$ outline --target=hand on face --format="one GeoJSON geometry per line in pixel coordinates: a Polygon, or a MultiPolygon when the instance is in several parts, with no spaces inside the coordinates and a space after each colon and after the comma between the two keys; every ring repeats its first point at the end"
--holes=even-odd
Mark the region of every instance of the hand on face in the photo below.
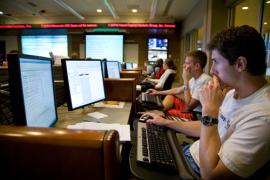
{"type": "Polygon", "coordinates": [[[189,81],[192,77],[191,73],[191,69],[190,65],[184,64],[183,69],[182,77],[184,81],[189,81]]]}
{"type": "Polygon", "coordinates": [[[220,84],[218,78],[215,76],[213,76],[213,80],[212,81],[208,81],[210,82],[202,88],[201,92],[201,96],[200,101],[202,105],[202,115],[205,116],[210,116],[217,119],[219,111],[219,107],[220,107],[224,98],[220,84]]]}

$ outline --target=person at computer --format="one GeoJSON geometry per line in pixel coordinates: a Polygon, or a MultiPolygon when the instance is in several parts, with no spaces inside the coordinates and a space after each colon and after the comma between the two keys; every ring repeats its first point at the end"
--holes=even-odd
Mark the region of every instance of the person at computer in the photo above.
{"type": "Polygon", "coordinates": [[[144,91],[150,88],[161,89],[163,89],[163,87],[166,81],[170,74],[175,73],[176,73],[176,68],[174,63],[172,59],[166,59],[164,63],[163,64],[163,68],[165,71],[160,78],[161,79],[147,79],[151,82],[149,84],[139,85],[136,86],[136,90],[139,91],[144,91]]]}
{"type": "Polygon", "coordinates": [[[161,58],[157,60],[155,65],[154,66],[154,71],[148,79],[152,78],[153,79],[160,79],[160,78],[165,71],[165,69],[163,67],[163,58],[162,60],[161,58]]]}
{"type": "Polygon", "coordinates": [[[270,113],[269,109],[270,105],[270,85],[265,78],[266,68],[266,53],[264,41],[261,36],[254,28],[244,24],[243,26],[230,28],[217,33],[210,42],[208,46],[210,51],[212,51],[212,59],[213,63],[211,69],[213,76],[213,80],[203,87],[201,91],[201,95],[202,113],[203,117],[201,121],[178,122],[167,120],[153,113],[145,113],[153,117],[146,122],[171,128],[188,135],[200,137],[200,139],[189,146],[184,146],[183,151],[194,172],[202,177],[202,179],[237,179],[250,177],[270,160],[270,113]],[[224,83],[233,88],[224,96],[221,89],[220,83],[224,83]]]}
{"type": "Polygon", "coordinates": [[[189,119],[197,119],[191,111],[201,112],[200,97],[200,90],[204,84],[211,80],[211,77],[205,73],[203,70],[207,62],[207,56],[204,51],[195,50],[187,53],[183,67],[183,71],[182,76],[184,83],[182,86],[163,91],[158,91],[154,89],[147,90],[148,92],[154,95],[166,95],[163,101],[163,108],[167,115],[176,116],[189,119]],[[184,98],[179,98],[174,95],[182,95],[183,93],[184,98]]]}

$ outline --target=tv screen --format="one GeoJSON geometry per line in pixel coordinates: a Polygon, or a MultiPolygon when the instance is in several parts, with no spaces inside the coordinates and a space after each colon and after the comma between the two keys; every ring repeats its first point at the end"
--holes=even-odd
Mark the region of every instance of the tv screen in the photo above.
{"type": "Polygon", "coordinates": [[[126,69],[133,69],[133,63],[129,62],[126,62],[126,69]]]}
{"type": "Polygon", "coordinates": [[[123,53],[124,35],[122,34],[112,34],[114,35],[107,34],[103,35],[99,34],[87,34],[86,37],[86,57],[89,58],[95,59],[99,59],[116,60],[120,62],[123,62],[123,53]]]}
{"type": "Polygon", "coordinates": [[[167,59],[168,42],[168,39],[166,38],[149,38],[148,41],[148,60],[151,61],[155,61],[160,58],[165,59],[163,60],[167,59]]]}
{"type": "Polygon", "coordinates": [[[57,115],[55,99],[55,95],[53,79],[52,60],[48,58],[28,55],[12,54],[8,54],[9,76],[9,81],[11,97],[12,109],[14,119],[14,123],[18,125],[25,125],[33,127],[49,127],[53,125],[57,120],[57,115]]]}
{"type": "Polygon", "coordinates": [[[46,57],[50,57],[49,52],[52,52],[54,55],[68,57],[68,44],[67,35],[23,35],[21,38],[22,49],[22,53],[25,54],[41,56],[46,57]]]}
{"type": "Polygon", "coordinates": [[[62,65],[64,81],[66,92],[68,109],[71,110],[77,109],[105,99],[105,94],[103,78],[101,60],[92,60],[94,59],[89,60],[79,59],[62,59],[62,65]]]}
{"type": "Polygon", "coordinates": [[[120,78],[120,74],[119,63],[118,61],[107,61],[107,66],[108,78],[120,78]]]}

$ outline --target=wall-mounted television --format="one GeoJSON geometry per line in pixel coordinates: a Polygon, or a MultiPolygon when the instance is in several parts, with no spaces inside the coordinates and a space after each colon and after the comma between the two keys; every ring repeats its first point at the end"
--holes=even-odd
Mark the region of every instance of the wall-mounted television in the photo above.
{"type": "Polygon", "coordinates": [[[151,62],[155,61],[160,58],[164,59],[163,60],[167,59],[168,42],[168,39],[166,38],[148,38],[148,61],[152,61],[151,62]]]}
{"type": "Polygon", "coordinates": [[[124,54],[124,35],[122,34],[98,34],[94,33],[92,34],[86,34],[86,58],[99,59],[116,60],[120,62],[123,62],[124,54]]]}
{"type": "Polygon", "coordinates": [[[22,37],[21,35],[22,53],[25,54],[34,55],[46,57],[50,57],[49,52],[53,52],[54,55],[63,56],[68,57],[68,42],[67,35],[23,35],[22,37]]]}

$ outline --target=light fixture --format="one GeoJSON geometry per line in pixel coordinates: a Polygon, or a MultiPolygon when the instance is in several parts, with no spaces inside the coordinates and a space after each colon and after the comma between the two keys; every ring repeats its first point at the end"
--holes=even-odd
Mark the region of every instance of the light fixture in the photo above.
{"type": "Polygon", "coordinates": [[[267,4],[270,4],[270,1],[266,1],[267,4]]]}
{"type": "Polygon", "coordinates": [[[54,0],[55,2],[65,9],[70,12],[78,18],[82,20],[86,19],[82,16],[67,4],[61,0],[54,0]]]}
{"type": "Polygon", "coordinates": [[[132,9],[132,11],[131,9],[132,13],[137,13],[138,11],[138,9],[132,9]]]}
{"type": "Polygon", "coordinates": [[[245,6],[246,7],[242,7],[242,10],[247,10],[249,8],[245,6]]]}
{"type": "Polygon", "coordinates": [[[102,9],[97,9],[97,11],[96,9],[97,13],[101,13],[102,11],[102,9]]]}
{"type": "Polygon", "coordinates": [[[3,14],[2,10],[1,12],[0,10],[0,14],[3,14]]]}
{"type": "Polygon", "coordinates": [[[267,25],[269,23],[265,22],[264,21],[264,25],[267,25]]]}
{"type": "Polygon", "coordinates": [[[111,0],[103,0],[103,1],[105,5],[108,9],[109,11],[112,15],[114,19],[119,19],[120,18],[117,13],[113,5],[110,1],[111,0]]]}
{"type": "Polygon", "coordinates": [[[154,19],[156,14],[157,8],[158,0],[152,0],[151,10],[150,11],[150,15],[149,19],[152,20],[154,19]]]}

